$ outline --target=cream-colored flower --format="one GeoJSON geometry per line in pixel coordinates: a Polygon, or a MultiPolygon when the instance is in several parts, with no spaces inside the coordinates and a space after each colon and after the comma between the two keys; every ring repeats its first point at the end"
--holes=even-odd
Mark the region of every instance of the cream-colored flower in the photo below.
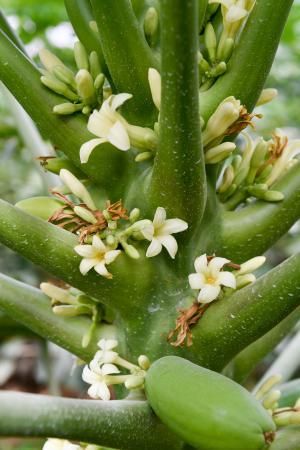
{"type": "Polygon", "coordinates": [[[219,295],[221,290],[221,285],[235,289],[236,287],[236,277],[230,272],[221,270],[225,264],[229,262],[229,260],[225,258],[215,257],[208,262],[206,254],[204,254],[197,258],[196,259],[194,265],[196,271],[197,272],[189,275],[189,284],[192,289],[199,290],[198,301],[200,303],[209,303],[216,299],[219,295]]]}
{"type": "Polygon", "coordinates": [[[82,377],[83,381],[91,385],[88,390],[88,394],[91,398],[95,399],[110,400],[110,392],[108,387],[111,383],[111,379],[110,375],[119,373],[119,369],[115,365],[111,364],[104,364],[100,367],[98,362],[94,359],[88,366],[86,365],[83,370],[82,377]]]}
{"type": "Polygon", "coordinates": [[[152,225],[148,226],[141,230],[141,232],[147,240],[152,241],[148,248],[146,254],[147,257],[153,257],[157,255],[162,251],[162,247],[165,247],[171,257],[174,259],[178,249],[178,246],[176,241],[172,234],[182,232],[188,228],[188,224],[184,221],[180,219],[176,218],[172,219],[166,219],[166,211],[163,207],[158,207],[155,213],[152,225]]]}
{"type": "Polygon", "coordinates": [[[121,252],[120,250],[113,250],[109,249],[97,235],[94,235],[92,241],[92,245],[78,245],[74,247],[75,252],[83,257],[79,268],[81,273],[85,275],[93,268],[98,273],[102,276],[110,279],[113,276],[107,270],[106,266],[112,263],[117,257],[121,252]]]}
{"type": "Polygon", "coordinates": [[[220,4],[222,8],[222,12],[223,20],[225,28],[229,31],[232,24],[242,21],[249,13],[253,6],[254,2],[247,2],[247,0],[209,0],[209,4],[216,3],[220,4]]]}
{"type": "Polygon", "coordinates": [[[159,72],[155,69],[153,68],[149,68],[148,73],[148,79],[152,97],[153,101],[153,102],[158,110],[160,110],[161,98],[161,76],[159,72]]]}
{"type": "Polygon", "coordinates": [[[43,446],[43,450],[80,450],[82,446],[75,444],[73,444],[67,440],[58,439],[54,438],[49,438],[45,443],[43,446]]]}
{"type": "Polygon", "coordinates": [[[65,169],[61,169],[59,175],[64,184],[69,188],[69,190],[92,210],[96,210],[96,207],[91,197],[91,196],[85,187],[69,170],[65,169]]]}
{"type": "Polygon", "coordinates": [[[97,361],[99,365],[103,364],[108,363],[114,363],[118,356],[117,352],[113,351],[114,348],[118,346],[118,341],[114,339],[101,339],[97,344],[100,349],[101,350],[97,351],[93,359],[97,361]]]}
{"type": "Polygon", "coordinates": [[[120,150],[125,151],[130,150],[130,141],[126,126],[126,121],[116,110],[132,97],[132,94],[122,93],[115,95],[111,95],[108,99],[104,101],[99,111],[95,110],[89,118],[87,127],[89,131],[98,137],[83,144],[80,149],[80,159],[82,163],[86,163],[88,160],[90,155],[94,148],[103,143],[108,142],[120,150]]]}

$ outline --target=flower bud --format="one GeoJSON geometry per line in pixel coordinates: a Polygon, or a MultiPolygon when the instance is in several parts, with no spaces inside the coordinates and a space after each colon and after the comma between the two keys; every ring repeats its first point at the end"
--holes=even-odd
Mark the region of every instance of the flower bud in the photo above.
{"type": "Polygon", "coordinates": [[[141,149],[156,150],[158,143],[158,138],[156,133],[151,129],[138,126],[134,125],[127,124],[126,127],[130,141],[131,145],[134,147],[141,149]]]}
{"type": "Polygon", "coordinates": [[[234,177],[234,171],[232,165],[230,165],[225,169],[221,183],[218,189],[218,190],[219,193],[223,193],[227,191],[227,190],[231,185],[233,181],[234,177]]]}
{"type": "Polygon", "coordinates": [[[77,101],[79,96],[72,91],[71,91],[66,84],[61,81],[60,81],[53,77],[54,78],[47,76],[42,76],[41,78],[41,82],[47,87],[58,94],[59,94],[67,98],[72,101],[77,101]]]}
{"type": "Polygon", "coordinates": [[[124,384],[125,384],[125,387],[130,390],[131,389],[135,389],[140,388],[143,386],[144,382],[144,378],[143,376],[133,375],[132,376],[128,376],[128,377],[124,384]]]}
{"type": "Polygon", "coordinates": [[[240,268],[237,273],[238,275],[242,275],[254,272],[255,271],[265,263],[266,259],[266,257],[262,256],[257,256],[247,261],[240,265],[240,268]]]}
{"type": "Polygon", "coordinates": [[[74,46],[74,56],[75,60],[78,70],[85,69],[85,70],[89,70],[89,65],[88,56],[84,46],[83,45],[80,41],[77,41],[74,46]]]}
{"type": "Polygon", "coordinates": [[[246,286],[255,282],[256,281],[256,277],[252,274],[244,274],[246,275],[236,276],[236,287],[237,289],[241,289],[246,286]]]}
{"type": "Polygon", "coordinates": [[[227,37],[227,38],[221,41],[221,45],[219,45],[217,52],[217,58],[218,60],[228,62],[232,54],[234,47],[234,43],[235,43],[233,38],[227,37]]]}
{"type": "Polygon", "coordinates": [[[50,283],[43,282],[40,284],[40,288],[43,293],[52,299],[56,300],[57,302],[69,304],[74,303],[74,299],[72,295],[70,295],[69,291],[65,289],[60,288],[50,283]]]}
{"type": "Polygon", "coordinates": [[[72,71],[66,67],[64,66],[55,66],[53,69],[53,73],[56,77],[59,80],[71,86],[71,87],[76,89],[76,86],[74,76],[72,71]]]}
{"type": "Polygon", "coordinates": [[[267,393],[276,385],[280,383],[282,379],[282,375],[273,375],[270,377],[260,386],[255,394],[256,399],[260,399],[267,393]]]}
{"type": "Polygon", "coordinates": [[[278,202],[283,200],[284,199],[284,195],[282,192],[273,190],[270,190],[265,192],[262,198],[263,200],[271,202],[278,202]]]}
{"type": "Polygon", "coordinates": [[[153,102],[158,110],[160,110],[161,98],[161,78],[160,74],[157,70],[153,68],[149,68],[148,73],[148,79],[152,96],[153,102]]]}
{"type": "Polygon", "coordinates": [[[205,162],[208,164],[214,164],[219,162],[225,159],[235,150],[236,146],[234,143],[229,142],[225,142],[217,146],[210,148],[205,154],[205,162]]]}
{"type": "Polygon", "coordinates": [[[240,101],[231,96],[227,98],[218,106],[216,110],[209,119],[203,133],[203,145],[206,146],[211,142],[220,137],[223,137],[228,129],[232,124],[238,120],[240,114],[241,108],[240,101]]]}
{"type": "Polygon", "coordinates": [[[134,259],[138,259],[140,258],[140,254],[139,253],[134,246],[126,243],[126,241],[122,241],[121,244],[125,252],[130,258],[134,259]]]}
{"type": "Polygon", "coordinates": [[[90,73],[95,81],[97,77],[100,73],[101,75],[101,68],[97,52],[96,51],[92,51],[89,56],[90,73]]]}
{"type": "Polygon", "coordinates": [[[213,62],[215,61],[216,57],[217,40],[215,32],[213,26],[210,22],[208,22],[205,28],[204,36],[204,40],[205,44],[209,57],[210,61],[213,62]]]}
{"type": "Polygon", "coordinates": [[[94,82],[94,87],[97,91],[98,90],[102,89],[105,81],[105,77],[104,74],[100,73],[99,73],[96,78],[94,82]]]}
{"type": "Polygon", "coordinates": [[[153,158],[153,152],[141,152],[143,153],[139,153],[135,158],[135,161],[138,162],[142,162],[150,159],[153,158]]]}
{"type": "Polygon", "coordinates": [[[275,423],[278,427],[290,425],[291,422],[290,422],[292,414],[294,414],[290,411],[286,411],[288,412],[283,412],[279,414],[273,415],[273,419],[275,423]]]}
{"type": "Polygon", "coordinates": [[[87,222],[93,224],[97,223],[97,219],[95,217],[92,213],[92,212],[83,207],[79,206],[75,206],[73,210],[74,210],[75,214],[87,222]]]}
{"type": "Polygon", "coordinates": [[[159,22],[159,18],[157,10],[153,7],[149,7],[147,11],[146,12],[144,20],[144,31],[145,35],[147,38],[151,38],[154,36],[158,29],[159,22]]]}
{"type": "Polygon", "coordinates": [[[262,403],[265,408],[268,409],[273,409],[274,404],[280,399],[281,395],[281,391],[279,390],[272,390],[267,394],[262,403]]]}
{"type": "Polygon", "coordinates": [[[136,222],[140,216],[140,209],[136,208],[132,209],[134,210],[131,210],[129,217],[129,221],[132,223],[136,222]]]}
{"type": "Polygon", "coordinates": [[[98,26],[96,21],[93,20],[89,22],[89,26],[92,31],[96,33],[100,32],[99,31],[98,26]]]}
{"type": "Polygon", "coordinates": [[[67,115],[72,114],[76,112],[81,111],[83,107],[83,104],[81,103],[77,104],[71,103],[63,103],[61,104],[55,105],[53,108],[53,112],[56,114],[63,115],[67,115]]]}
{"type": "Polygon", "coordinates": [[[96,210],[96,207],[89,193],[85,187],[71,172],[66,169],[61,169],[59,175],[62,180],[67,186],[74,195],[76,196],[92,210],[96,210]]]}
{"type": "Polygon", "coordinates": [[[96,99],[94,87],[94,83],[93,79],[91,75],[87,70],[83,69],[80,69],[75,78],[78,92],[84,103],[84,104],[89,105],[93,105],[96,103],[96,99]]]}
{"type": "Polygon", "coordinates": [[[209,77],[211,77],[215,78],[220,76],[226,72],[227,68],[227,66],[225,62],[223,61],[219,63],[216,66],[211,69],[209,73],[209,77]]]}
{"type": "Polygon", "coordinates": [[[138,358],[138,363],[140,367],[144,370],[148,370],[150,366],[150,362],[148,357],[145,355],[140,355],[138,358]]]}
{"type": "Polygon", "coordinates": [[[74,317],[80,315],[84,315],[88,314],[91,315],[91,309],[86,306],[82,305],[77,305],[79,306],[73,305],[57,305],[52,308],[53,313],[59,316],[64,317],[74,317]]]}
{"type": "Polygon", "coordinates": [[[60,67],[64,67],[68,70],[62,61],[54,54],[45,48],[44,48],[39,51],[39,57],[45,69],[51,73],[52,73],[54,68],[60,66],[60,67]]]}
{"type": "Polygon", "coordinates": [[[277,89],[271,88],[266,88],[268,89],[263,89],[259,98],[256,104],[256,106],[260,106],[270,102],[278,95],[278,93],[277,89]]]}

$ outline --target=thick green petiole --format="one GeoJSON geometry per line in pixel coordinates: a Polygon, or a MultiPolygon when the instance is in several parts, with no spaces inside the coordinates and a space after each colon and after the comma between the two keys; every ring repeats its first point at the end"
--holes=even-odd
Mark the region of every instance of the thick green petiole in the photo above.
{"type": "Polygon", "coordinates": [[[7,315],[14,319],[18,322],[27,327],[38,335],[53,342],[69,351],[83,360],[90,361],[93,357],[97,350],[97,342],[104,337],[109,338],[114,336],[114,327],[110,325],[99,324],[96,328],[91,339],[89,346],[85,348],[82,347],[82,338],[88,330],[91,325],[91,321],[86,317],[68,318],[63,318],[56,315],[52,312],[50,299],[43,294],[37,289],[0,274],[0,310],[5,311],[7,315]]]}
{"type": "Polygon", "coordinates": [[[182,447],[179,439],[172,433],[156,418],[146,401],[111,401],[107,402],[71,399],[17,393],[13,392],[1,392],[0,397],[0,436],[10,436],[55,437],[87,442],[115,448],[125,448],[129,450],[151,450],[160,448],[166,450],[178,450],[182,447]]]}
{"type": "Polygon", "coordinates": [[[95,18],[98,26],[103,53],[114,84],[118,92],[132,93],[133,97],[123,110],[127,113],[128,118],[138,125],[148,126],[152,126],[155,119],[156,111],[151,97],[150,88],[148,82],[148,71],[149,67],[157,67],[158,63],[154,57],[151,50],[146,41],[139,24],[135,16],[130,0],[92,0],[91,2],[95,18]]]}
{"type": "Polygon", "coordinates": [[[206,203],[206,184],[203,153],[201,143],[198,95],[197,39],[198,33],[198,5],[196,0],[188,0],[184,2],[180,0],[162,0],[161,5],[161,14],[162,86],[162,98],[160,118],[160,125],[159,148],[155,159],[152,178],[149,191],[153,207],[160,205],[165,207],[170,215],[186,220],[189,224],[190,230],[194,230],[200,222],[206,203]]]}

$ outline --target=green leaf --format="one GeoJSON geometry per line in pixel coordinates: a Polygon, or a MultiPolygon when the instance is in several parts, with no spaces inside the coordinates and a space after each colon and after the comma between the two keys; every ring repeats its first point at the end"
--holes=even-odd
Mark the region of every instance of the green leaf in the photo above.
{"type": "Polygon", "coordinates": [[[192,232],[201,219],[206,204],[206,184],[204,164],[204,157],[201,145],[201,138],[198,96],[198,68],[197,61],[198,39],[198,2],[195,0],[183,2],[179,0],[162,0],[161,5],[161,16],[162,28],[161,39],[162,61],[162,98],[160,124],[159,148],[155,159],[152,178],[149,190],[153,207],[158,206],[164,206],[170,215],[186,220],[189,224],[189,228],[192,232]]]}
{"type": "Polygon", "coordinates": [[[69,351],[85,361],[90,361],[93,357],[97,350],[97,343],[100,338],[114,336],[115,331],[113,326],[109,325],[99,324],[95,330],[90,343],[88,347],[84,348],[81,346],[82,338],[91,326],[91,322],[87,317],[67,318],[63,318],[56,315],[52,312],[50,299],[37,289],[0,274],[0,309],[4,311],[7,315],[28,328],[38,335],[53,342],[69,351]]]}
{"type": "Polygon", "coordinates": [[[135,124],[145,126],[152,126],[157,114],[153,103],[148,82],[148,71],[149,67],[158,67],[157,62],[153,55],[151,50],[147,43],[139,24],[134,14],[130,0],[92,0],[91,2],[95,18],[98,26],[103,53],[114,84],[118,92],[129,93],[134,96],[123,109],[127,113],[128,119],[133,120],[135,124]]]}
{"type": "Polygon", "coordinates": [[[115,448],[125,448],[129,450],[151,450],[160,448],[166,450],[179,450],[182,444],[155,416],[147,402],[143,401],[115,400],[107,402],[61,398],[10,392],[0,392],[0,436],[11,436],[54,437],[82,441],[115,448]]]}

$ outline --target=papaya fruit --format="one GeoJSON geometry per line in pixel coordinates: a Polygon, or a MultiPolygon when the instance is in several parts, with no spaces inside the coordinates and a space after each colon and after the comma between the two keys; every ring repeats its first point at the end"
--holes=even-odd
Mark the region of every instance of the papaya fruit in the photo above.
{"type": "Polygon", "coordinates": [[[18,202],[15,206],[32,215],[40,218],[44,220],[48,220],[48,219],[53,213],[62,208],[63,203],[56,199],[49,197],[34,197],[25,199],[18,202]]]}
{"type": "Polygon", "coordinates": [[[147,398],[154,411],[161,421],[187,443],[198,449],[207,450],[260,450],[267,449],[274,438],[276,427],[270,415],[256,399],[243,387],[226,377],[220,374],[194,364],[182,358],[171,356],[167,356],[158,360],[151,366],[146,375],[145,386],[147,398]]]}

